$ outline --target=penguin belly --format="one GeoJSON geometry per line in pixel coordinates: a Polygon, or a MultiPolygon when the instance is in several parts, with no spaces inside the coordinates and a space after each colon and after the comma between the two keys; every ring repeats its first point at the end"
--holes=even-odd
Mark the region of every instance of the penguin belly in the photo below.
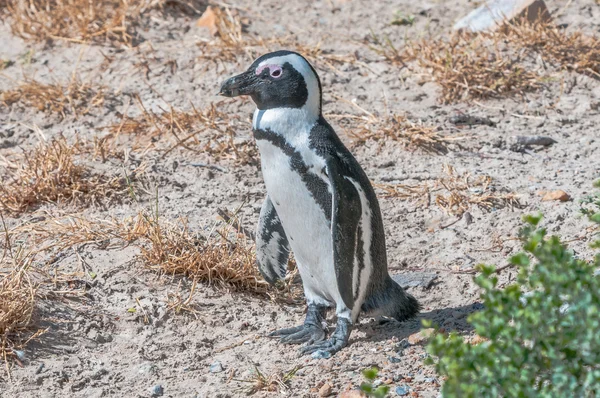
{"type": "Polygon", "coordinates": [[[277,212],[297,263],[302,280],[306,297],[309,303],[336,307],[338,311],[347,311],[337,287],[336,271],[334,267],[332,238],[330,227],[330,223],[326,217],[323,210],[312,196],[300,174],[290,166],[290,157],[279,148],[266,140],[256,140],[261,154],[261,167],[268,194],[277,212]]]}

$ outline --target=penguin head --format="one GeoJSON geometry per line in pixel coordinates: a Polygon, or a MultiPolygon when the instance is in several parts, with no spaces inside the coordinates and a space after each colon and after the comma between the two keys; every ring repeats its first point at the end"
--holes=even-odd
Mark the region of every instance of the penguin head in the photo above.
{"type": "Polygon", "coordinates": [[[219,94],[228,97],[234,97],[242,95],[249,95],[255,103],[259,110],[264,110],[280,108],[302,108],[316,116],[321,115],[321,85],[317,73],[304,57],[297,53],[289,51],[276,51],[262,56],[255,60],[246,72],[230,78],[223,83],[219,94]]]}

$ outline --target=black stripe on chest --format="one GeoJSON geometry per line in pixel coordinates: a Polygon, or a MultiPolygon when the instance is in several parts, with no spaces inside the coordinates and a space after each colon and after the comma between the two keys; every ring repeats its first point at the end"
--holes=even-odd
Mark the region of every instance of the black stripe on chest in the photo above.
{"type": "Polygon", "coordinates": [[[327,220],[331,221],[332,200],[327,183],[316,174],[310,170],[302,158],[301,154],[292,146],[286,142],[284,138],[268,129],[253,129],[255,140],[265,140],[281,150],[285,155],[289,157],[289,163],[292,171],[297,172],[306,186],[310,194],[323,211],[327,220]]]}

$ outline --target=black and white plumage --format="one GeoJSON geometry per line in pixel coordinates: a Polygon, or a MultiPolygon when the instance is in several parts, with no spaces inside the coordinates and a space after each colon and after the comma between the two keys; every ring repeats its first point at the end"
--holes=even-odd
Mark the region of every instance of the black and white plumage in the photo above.
{"type": "Polygon", "coordinates": [[[316,71],[300,54],[287,51],[277,51],[258,58],[247,71],[226,81],[221,88],[221,94],[227,96],[250,95],[257,106],[253,119],[253,131],[261,156],[261,167],[268,194],[261,209],[257,237],[257,261],[262,275],[271,283],[284,278],[290,250],[295,254],[309,310],[304,325],[272,333],[288,343],[309,343],[301,350],[307,354],[319,350],[334,352],[346,346],[352,326],[361,312],[392,317],[402,321],[415,316],[420,308],[418,302],[391,279],[388,273],[384,231],[378,201],[366,174],[323,117],[321,84],[316,71]],[[324,315],[326,308],[335,308],[338,325],[329,340],[325,340],[324,315]]]}

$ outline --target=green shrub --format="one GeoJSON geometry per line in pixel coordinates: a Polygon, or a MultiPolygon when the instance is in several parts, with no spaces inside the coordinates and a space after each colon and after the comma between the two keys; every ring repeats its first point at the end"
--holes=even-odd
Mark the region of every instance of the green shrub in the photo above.
{"type": "MultiPolygon", "coordinates": [[[[475,281],[483,290],[484,309],[470,316],[469,321],[477,334],[487,340],[477,345],[471,345],[455,333],[445,336],[438,333],[428,346],[429,353],[439,358],[434,362],[438,372],[447,377],[442,392],[444,397],[593,397],[600,396],[600,277],[594,274],[600,264],[600,256],[589,262],[577,259],[556,236],[548,237],[545,229],[537,227],[542,216],[527,216],[521,234],[524,252],[511,258],[510,262],[520,267],[516,283],[499,289],[493,267],[482,266],[482,272],[475,281]]],[[[600,224],[600,194],[587,201],[585,213],[591,221],[600,224]]],[[[593,246],[600,247],[599,240],[593,246]]]]}
{"type": "Polygon", "coordinates": [[[360,389],[366,397],[380,398],[384,398],[388,395],[389,391],[389,386],[383,385],[376,387],[375,388],[374,383],[378,375],[378,369],[374,367],[362,370],[363,376],[368,380],[361,384],[360,389]]]}

